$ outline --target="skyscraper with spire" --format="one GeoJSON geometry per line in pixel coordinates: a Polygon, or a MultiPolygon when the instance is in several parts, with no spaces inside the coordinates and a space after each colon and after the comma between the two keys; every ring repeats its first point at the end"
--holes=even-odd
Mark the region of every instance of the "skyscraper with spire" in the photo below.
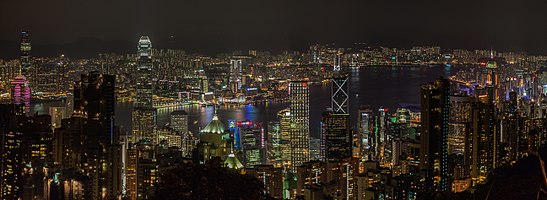
{"type": "Polygon", "coordinates": [[[132,117],[133,131],[133,142],[136,143],[142,140],[152,141],[154,128],[156,124],[156,110],[153,106],[153,91],[151,71],[152,71],[152,45],[149,36],[141,36],[137,46],[137,57],[138,61],[137,76],[136,95],[132,117]]]}
{"type": "Polygon", "coordinates": [[[152,72],[152,45],[151,41],[148,36],[141,36],[137,45],[138,51],[138,56],[137,82],[136,91],[137,95],[135,101],[135,106],[142,107],[153,107],[152,96],[153,92],[151,72],[152,72]]]}

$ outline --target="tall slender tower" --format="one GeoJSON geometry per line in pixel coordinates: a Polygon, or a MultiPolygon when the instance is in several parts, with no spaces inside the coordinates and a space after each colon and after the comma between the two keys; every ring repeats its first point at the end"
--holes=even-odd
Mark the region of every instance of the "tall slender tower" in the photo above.
{"type": "Polygon", "coordinates": [[[307,82],[301,81],[291,81],[289,85],[290,113],[291,120],[290,131],[291,157],[291,168],[293,172],[296,172],[297,167],[310,160],[309,141],[310,143],[309,118],[309,87],[307,82]]]}
{"type": "Polygon", "coordinates": [[[152,67],[152,45],[150,40],[148,36],[141,36],[138,43],[138,67],[137,72],[138,76],[137,81],[137,86],[136,90],[137,94],[136,98],[135,105],[139,107],[153,107],[152,98],[153,91],[152,84],[152,79],[151,75],[152,67]]]}
{"type": "Polygon", "coordinates": [[[31,60],[30,56],[31,50],[31,43],[30,32],[26,30],[22,30],[24,31],[21,31],[21,36],[20,51],[21,73],[23,76],[30,77],[31,69],[31,60]]]}
{"type": "Polygon", "coordinates": [[[450,106],[450,91],[449,80],[442,78],[435,81],[421,85],[421,133],[420,142],[421,146],[420,153],[420,168],[425,174],[426,188],[435,188],[440,191],[449,191],[450,187],[448,167],[448,140],[449,128],[450,106]],[[433,180],[441,180],[437,183],[433,180]]]}
{"type": "Polygon", "coordinates": [[[230,80],[229,78],[230,87],[232,90],[232,92],[236,92],[241,89],[242,83],[242,60],[240,59],[231,59],[230,64],[231,62],[230,69],[230,80]]]}
{"type": "Polygon", "coordinates": [[[336,54],[333,71],[332,83],[331,100],[331,107],[335,113],[348,113],[349,101],[349,79],[347,74],[341,72],[341,66],[340,55],[336,54]]]}

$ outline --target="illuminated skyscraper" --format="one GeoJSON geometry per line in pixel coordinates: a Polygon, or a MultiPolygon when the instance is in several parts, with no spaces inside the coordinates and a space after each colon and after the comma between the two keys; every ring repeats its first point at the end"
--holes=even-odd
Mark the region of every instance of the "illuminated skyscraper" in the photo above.
{"type": "Polygon", "coordinates": [[[81,162],[82,169],[90,178],[93,189],[92,198],[97,199],[101,196],[105,195],[109,198],[114,198],[121,193],[121,174],[118,163],[113,163],[121,154],[118,147],[119,139],[119,131],[115,131],[114,123],[115,95],[115,76],[103,74],[96,71],[81,75],[81,80],[76,83],[74,87],[74,111],[73,116],[81,116],[84,120],[83,133],[79,133],[85,138],[84,142],[84,155],[81,162]]]}
{"type": "Polygon", "coordinates": [[[291,141],[290,143],[291,135],[291,117],[290,110],[291,109],[287,108],[280,111],[279,111],[277,116],[279,121],[280,140],[279,142],[280,154],[281,154],[280,158],[285,169],[287,169],[290,165],[292,159],[291,158],[291,141]]]}
{"type": "Polygon", "coordinates": [[[367,159],[370,152],[368,152],[371,147],[372,132],[372,119],[374,119],[372,108],[371,110],[370,107],[364,107],[359,110],[358,120],[359,132],[359,138],[360,142],[358,143],[359,147],[359,152],[361,159],[367,159]]]}
{"type": "Polygon", "coordinates": [[[230,77],[229,81],[230,87],[232,90],[232,92],[234,92],[240,89],[241,89],[242,81],[242,60],[240,59],[232,59],[230,62],[230,77]]]}
{"type": "Polygon", "coordinates": [[[21,73],[22,75],[27,77],[31,77],[31,59],[30,55],[31,51],[31,43],[30,32],[26,30],[22,30],[24,31],[21,31],[21,38],[20,51],[21,73]]]}
{"type": "Polygon", "coordinates": [[[331,103],[331,107],[335,113],[350,113],[348,112],[349,102],[349,79],[347,75],[345,74],[339,73],[335,73],[333,77],[332,78],[332,84],[331,103]]]}
{"type": "Polygon", "coordinates": [[[152,71],[152,45],[150,40],[148,36],[141,36],[141,37],[138,43],[138,64],[137,75],[138,73],[136,90],[137,94],[135,104],[136,106],[149,107],[153,106],[152,96],[153,94],[152,79],[151,75],[152,71]]]}
{"type": "Polygon", "coordinates": [[[341,62],[340,58],[341,56],[338,52],[335,56],[334,63],[332,82],[331,101],[331,107],[335,113],[348,113],[349,95],[349,79],[348,75],[341,72],[341,62]]]}
{"type": "Polygon", "coordinates": [[[291,81],[289,85],[289,93],[291,124],[290,136],[291,150],[291,168],[295,173],[297,167],[310,160],[309,144],[310,140],[309,121],[309,87],[307,82],[301,81],[291,81]]]}
{"type": "Polygon", "coordinates": [[[179,111],[175,111],[171,112],[170,127],[174,129],[176,131],[180,133],[188,133],[188,115],[185,111],[181,110],[177,110],[179,111]]]}
{"type": "Polygon", "coordinates": [[[486,84],[494,88],[493,93],[493,99],[496,104],[500,103],[499,99],[500,87],[498,69],[498,65],[494,58],[493,54],[491,52],[490,60],[486,63],[487,79],[486,84]]]}
{"type": "Polygon", "coordinates": [[[352,156],[352,135],[350,129],[349,114],[343,113],[336,113],[332,111],[328,111],[323,113],[322,119],[321,146],[321,156],[323,161],[336,162],[340,160],[340,159],[349,158],[352,156]]]}
{"type": "Polygon", "coordinates": [[[21,75],[15,77],[15,79],[11,82],[13,86],[13,93],[12,91],[13,99],[13,103],[18,105],[22,103],[21,101],[21,97],[22,99],[26,109],[26,113],[28,113],[30,109],[30,101],[31,93],[29,83],[25,76],[21,75]]]}
{"type": "Polygon", "coordinates": [[[133,139],[135,144],[141,140],[145,140],[151,142],[152,142],[154,137],[154,128],[156,124],[157,116],[157,109],[149,107],[150,108],[144,107],[133,107],[132,117],[133,139]]]}
{"type": "Polygon", "coordinates": [[[421,145],[420,154],[420,170],[425,171],[426,188],[435,188],[440,191],[450,191],[450,187],[448,165],[448,140],[449,128],[450,106],[450,84],[447,79],[441,78],[436,81],[421,85],[421,134],[420,141],[421,145]],[[438,184],[435,180],[439,180],[438,184]]]}
{"type": "Polygon", "coordinates": [[[475,105],[473,97],[463,96],[450,96],[451,103],[450,110],[449,133],[449,153],[454,154],[463,155],[464,157],[465,174],[469,176],[473,157],[473,119],[472,117],[473,109],[475,105]]]}

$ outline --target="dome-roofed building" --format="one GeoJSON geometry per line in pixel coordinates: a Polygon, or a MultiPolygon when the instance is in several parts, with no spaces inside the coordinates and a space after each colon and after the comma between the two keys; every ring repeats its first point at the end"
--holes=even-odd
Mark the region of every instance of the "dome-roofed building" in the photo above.
{"type": "Polygon", "coordinates": [[[218,157],[225,158],[229,151],[231,145],[229,132],[227,132],[225,126],[219,119],[215,110],[215,113],[212,119],[205,128],[201,130],[199,135],[200,141],[198,145],[198,150],[200,159],[204,164],[208,160],[213,157],[218,157]]]}
{"type": "Polygon", "coordinates": [[[211,122],[203,129],[200,132],[200,134],[224,134],[226,129],[225,125],[220,121],[216,113],[216,110],[211,122]]]}

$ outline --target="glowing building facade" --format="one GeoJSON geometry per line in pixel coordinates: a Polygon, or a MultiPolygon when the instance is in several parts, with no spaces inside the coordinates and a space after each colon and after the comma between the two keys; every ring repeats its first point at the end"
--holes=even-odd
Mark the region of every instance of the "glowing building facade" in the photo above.
{"type": "Polygon", "coordinates": [[[290,116],[291,120],[290,130],[291,158],[292,171],[295,172],[297,167],[310,160],[310,152],[309,145],[310,141],[309,118],[309,87],[307,82],[301,81],[291,81],[289,85],[290,116]]]}
{"type": "Polygon", "coordinates": [[[31,92],[30,88],[29,83],[25,76],[21,75],[15,77],[15,79],[11,82],[13,86],[13,93],[12,91],[14,104],[19,104],[24,103],[26,110],[27,114],[30,109],[30,102],[31,92]],[[23,100],[23,102],[20,101],[23,100]]]}
{"type": "Polygon", "coordinates": [[[26,30],[22,30],[24,31],[21,31],[20,56],[21,68],[21,73],[22,75],[27,77],[31,77],[31,49],[31,43],[30,32],[26,30]]]}
{"type": "Polygon", "coordinates": [[[153,90],[151,72],[152,74],[152,44],[148,36],[142,36],[138,43],[138,64],[137,75],[138,73],[136,93],[137,93],[135,104],[137,106],[148,107],[152,107],[153,104],[152,99],[153,90]]]}

